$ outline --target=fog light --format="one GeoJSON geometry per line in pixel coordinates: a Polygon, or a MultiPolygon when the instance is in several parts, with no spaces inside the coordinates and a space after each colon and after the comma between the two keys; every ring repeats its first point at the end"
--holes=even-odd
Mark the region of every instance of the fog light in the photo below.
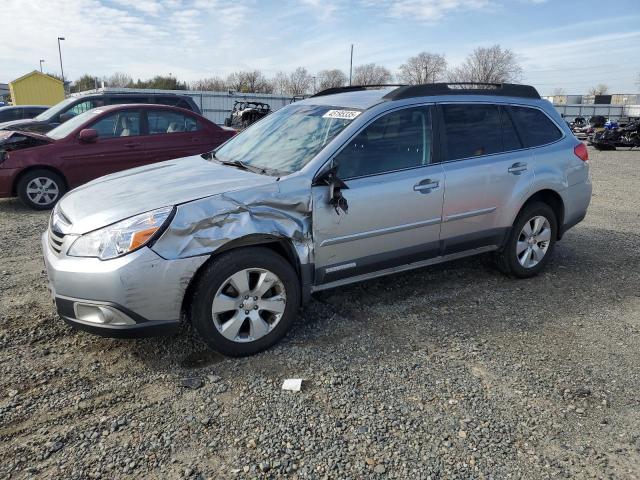
{"type": "Polygon", "coordinates": [[[79,320],[96,324],[111,325],[135,325],[135,321],[130,318],[121,312],[109,306],[103,305],[95,305],[76,302],[74,304],[75,317],[79,320]]]}

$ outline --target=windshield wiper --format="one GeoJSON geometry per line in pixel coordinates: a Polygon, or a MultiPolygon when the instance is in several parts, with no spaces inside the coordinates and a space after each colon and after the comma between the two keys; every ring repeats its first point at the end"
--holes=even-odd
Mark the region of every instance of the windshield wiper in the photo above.
{"type": "Polygon", "coordinates": [[[217,159],[216,160],[222,164],[226,165],[230,165],[244,170],[254,172],[252,173],[266,174],[266,169],[247,164],[239,160],[224,160],[216,158],[215,155],[212,157],[217,159]]]}

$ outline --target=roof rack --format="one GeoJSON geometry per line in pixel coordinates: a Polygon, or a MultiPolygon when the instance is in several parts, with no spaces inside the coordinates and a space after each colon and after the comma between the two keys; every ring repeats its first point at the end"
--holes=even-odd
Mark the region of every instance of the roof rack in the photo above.
{"type": "Polygon", "coordinates": [[[516,84],[502,83],[458,82],[452,83],[439,83],[402,86],[390,92],[383,97],[388,100],[395,100],[425,96],[450,95],[491,95],[540,99],[540,95],[533,86],[516,84]]]}
{"type": "Polygon", "coordinates": [[[406,84],[374,84],[372,85],[354,85],[342,87],[334,87],[323,90],[311,96],[311,98],[316,97],[348,92],[382,88],[389,87],[402,87],[406,84]]]}

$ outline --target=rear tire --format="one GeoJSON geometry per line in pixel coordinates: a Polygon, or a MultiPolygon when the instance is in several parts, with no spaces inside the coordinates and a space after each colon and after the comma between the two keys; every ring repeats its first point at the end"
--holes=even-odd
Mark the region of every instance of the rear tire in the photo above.
{"type": "Polygon", "coordinates": [[[48,170],[40,169],[36,169],[28,172],[21,177],[16,186],[17,194],[22,203],[31,208],[37,210],[44,210],[51,209],[64,194],[66,190],[65,182],[61,176],[48,170]]]}
{"type": "Polygon", "coordinates": [[[191,306],[191,321],[198,333],[211,348],[227,356],[245,356],[255,354],[272,346],[286,335],[297,315],[300,305],[300,283],[296,272],[285,259],[268,248],[251,247],[231,251],[214,258],[205,268],[197,282],[191,306]]]}
{"type": "Polygon", "coordinates": [[[496,256],[497,263],[500,270],[509,275],[519,278],[529,278],[535,276],[547,265],[553,252],[557,236],[557,219],[553,210],[548,204],[541,202],[535,202],[526,206],[519,214],[514,223],[505,247],[496,256]]]}

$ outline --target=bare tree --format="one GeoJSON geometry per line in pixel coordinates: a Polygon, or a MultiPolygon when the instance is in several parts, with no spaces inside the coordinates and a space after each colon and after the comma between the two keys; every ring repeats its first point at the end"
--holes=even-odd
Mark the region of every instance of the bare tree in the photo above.
{"type": "Polygon", "coordinates": [[[482,47],[476,48],[466,59],[463,64],[453,69],[448,75],[449,81],[458,82],[497,83],[512,82],[516,82],[520,80],[522,76],[522,69],[517,60],[515,53],[509,49],[502,49],[499,44],[486,48],[482,47]]]}
{"type": "Polygon", "coordinates": [[[288,88],[288,75],[284,72],[280,71],[272,78],[270,82],[274,93],[282,95],[287,94],[288,88]]]}
{"type": "Polygon", "coordinates": [[[227,90],[227,86],[223,78],[217,77],[211,77],[192,82],[190,86],[191,90],[208,91],[212,91],[223,92],[227,90]]]}
{"type": "Polygon", "coordinates": [[[129,75],[125,73],[121,72],[116,72],[110,76],[105,78],[105,83],[108,87],[117,88],[124,88],[131,87],[134,83],[133,78],[129,75]]]}
{"type": "Polygon", "coordinates": [[[329,88],[333,88],[345,86],[348,81],[348,79],[345,73],[338,69],[332,69],[328,70],[323,70],[319,72],[317,76],[319,83],[319,90],[324,90],[329,88]]]}
{"type": "Polygon", "coordinates": [[[298,67],[295,71],[289,74],[287,82],[287,93],[292,96],[303,95],[309,92],[312,86],[313,80],[304,67],[298,67]]]}
{"type": "Polygon", "coordinates": [[[605,84],[598,84],[597,86],[593,87],[589,90],[589,94],[592,95],[605,95],[607,94],[609,89],[607,85],[605,84]]]}
{"type": "Polygon", "coordinates": [[[253,70],[249,71],[240,71],[232,73],[228,75],[225,82],[229,90],[245,93],[271,93],[273,89],[270,83],[259,70],[253,70]]]}
{"type": "Polygon", "coordinates": [[[426,52],[422,52],[415,56],[409,58],[406,63],[400,66],[400,71],[399,78],[402,82],[413,85],[417,84],[434,83],[443,78],[447,67],[447,63],[444,55],[437,54],[426,52]]]}
{"type": "Polygon", "coordinates": [[[566,91],[564,88],[558,87],[559,88],[555,88],[552,93],[553,96],[559,96],[566,95],[566,91]]]}
{"type": "Polygon", "coordinates": [[[355,85],[372,85],[389,83],[393,80],[393,76],[389,70],[384,67],[371,63],[369,64],[361,65],[354,68],[353,75],[353,79],[352,83],[355,85]]]}

